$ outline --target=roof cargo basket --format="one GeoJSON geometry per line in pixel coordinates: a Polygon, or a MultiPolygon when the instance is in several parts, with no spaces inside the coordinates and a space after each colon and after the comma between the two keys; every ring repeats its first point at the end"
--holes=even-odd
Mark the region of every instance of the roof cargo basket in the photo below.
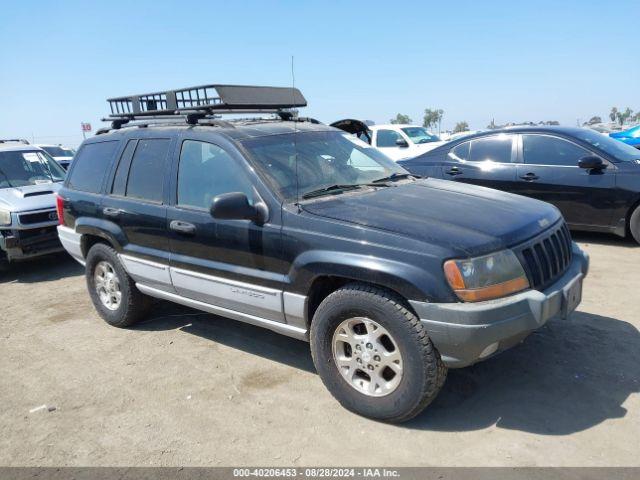
{"type": "Polygon", "coordinates": [[[275,113],[290,117],[292,112],[286,110],[307,106],[306,99],[297,88],[282,87],[228,85],[205,85],[201,86],[107,99],[112,113],[104,120],[113,121],[115,129],[133,119],[144,117],[162,117],[184,115],[190,123],[206,116],[227,113],[275,113]]]}

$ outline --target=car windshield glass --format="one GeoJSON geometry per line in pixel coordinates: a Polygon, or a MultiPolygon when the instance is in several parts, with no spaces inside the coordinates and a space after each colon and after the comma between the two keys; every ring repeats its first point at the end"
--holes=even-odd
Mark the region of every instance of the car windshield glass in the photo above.
{"type": "Polygon", "coordinates": [[[639,150],[620,141],[603,134],[585,129],[580,131],[576,135],[576,137],[588,143],[621,161],[634,161],[640,158],[640,152],[639,150]]]}
{"type": "MultiPolygon", "coordinates": [[[[270,185],[287,201],[296,200],[296,189],[300,198],[307,193],[335,185],[346,186],[367,184],[377,179],[406,171],[379,151],[352,135],[332,131],[328,132],[302,132],[291,134],[275,135],[245,140],[243,144],[257,168],[270,185]]],[[[328,191],[340,191],[340,189],[332,189],[328,191]]]]}
{"type": "Polygon", "coordinates": [[[64,147],[52,146],[44,146],[46,147],[42,147],[48,154],[54,157],[70,157],[74,155],[74,153],[72,150],[63,148],[64,147]]]}
{"type": "Polygon", "coordinates": [[[66,172],[48,155],[42,151],[5,151],[0,153],[0,188],[17,187],[63,181],[66,172]]]}
{"type": "Polygon", "coordinates": [[[417,144],[421,144],[440,141],[440,139],[438,136],[430,134],[425,128],[421,127],[406,127],[401,130],[410,138],[413,143],[417,144]]]}

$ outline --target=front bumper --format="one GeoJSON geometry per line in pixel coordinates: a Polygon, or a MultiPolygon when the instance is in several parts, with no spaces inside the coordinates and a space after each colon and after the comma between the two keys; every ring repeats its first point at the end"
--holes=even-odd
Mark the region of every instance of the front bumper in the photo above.
{"type": "Polygon", "coordinates": [[[566,272],[551,286],[543,291],[529,290],[504,298],[479,303],[429,303],[413,301],[410,302],[426,329],[434,345],[440,353],[445,364],[452,368],[465,367],[513,346],[520,342],[533,331],[545,324],[549,319],[559,315],[567,315],[563,310],[567,293],[575,294],[575,285],[587,275],[589,264],[589,256],[573,243],[573,259],[566,272]]]}
{"type": "Polygon", "coordinates": [[[0,249],[6,257],[8,261],[15,261],[53,253],[63,250],[57,234],[56,225],[49,225],[36,228],[5,230],[0,230],[0,249]]]}

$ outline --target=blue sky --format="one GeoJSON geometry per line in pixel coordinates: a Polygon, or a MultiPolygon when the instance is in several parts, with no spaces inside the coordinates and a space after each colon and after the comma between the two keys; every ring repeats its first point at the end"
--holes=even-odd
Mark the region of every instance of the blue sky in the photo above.
{"type": "Polygon", "coordinates": [[[346,117],[372,119],[381,124],[401,111],[420,123],[424,107],[442,108],[445,112],[443,127],[450,128],[458,121],[467,120],[472,128],[484,128],[493,117],[497,122],[555,120],[572,125],[595,114],[605,117],[613,105],[640,110],[640,67],[637,38],[640,1],[459,1],[453,2],[347,1],[182,1],[35,2],[23,0],[3,3],[0,23],[0,137],[17,136],[77,145],[81,140],[80,121],[90,121],[96,129],[107,112],[106,97],[209,83],[291,85],[290,57],[294,55],[296,83],[310,103],[303,113],[327,122],[346,117]]]}

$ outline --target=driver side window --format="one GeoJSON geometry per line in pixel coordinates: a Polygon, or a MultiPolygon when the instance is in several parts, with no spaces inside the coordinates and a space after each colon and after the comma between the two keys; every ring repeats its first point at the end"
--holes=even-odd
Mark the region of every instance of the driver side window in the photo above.
{"type": "Polygon", "coordinates": [[[181,206],[209,209],[213,198],[223,193],[240,192],[246,194],[250,204],[254,204],[254,195],[251,181],[241,165],[222,148],[210,143],[192,140],[187,140],[182,143],[178,172],[177,204],[181,206]]]}
{"type": "Polygon", "coordinates": [[[522,135],[523,155],[524,164],[563,166],[572,166],[577,167],[579,159],[585,156],[590,155],[589,151],[568,141],[560,138],[547,135],[538,135],[531,134],[527,135],[522,135]]]}
{"type": "Polygon", "coordinates": [[[392,130],[379,130],[377,133],[377,139],[376,141],[377,147],[397,147],[396,143],[398,139],[402,139],[399,133],[392,130]]]}

